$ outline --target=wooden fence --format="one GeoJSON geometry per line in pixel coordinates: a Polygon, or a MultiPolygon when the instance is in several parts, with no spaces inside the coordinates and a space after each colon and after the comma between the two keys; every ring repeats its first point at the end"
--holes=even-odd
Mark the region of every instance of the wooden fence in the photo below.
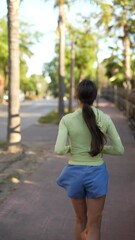
{"type": "Polygon", "coordinates": [[[115,103],[116,106],[122,111],[123,111],[123,114],[126,115],[127,119],[129,120],[129,124],[130,124],[134,132],[135,132],[135,89],[133,89],[130,91],[126,90],[128,89],[113,87],[109,87],[101,90],[101,96],[110,101],[115,103]]]}

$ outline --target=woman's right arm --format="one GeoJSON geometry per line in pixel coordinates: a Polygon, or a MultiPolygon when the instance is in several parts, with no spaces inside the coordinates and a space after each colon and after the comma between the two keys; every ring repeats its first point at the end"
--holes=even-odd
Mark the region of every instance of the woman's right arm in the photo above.
{"type": "Polygon", "coordinates": [[[103,153],[105,154],[116,155],[123,155],[124,151],[124,148],[119,135],[113,122],[110,117],[109,119],[109,123],[106,133],[107,137],[110,139],[111,145],[104,145],[103,149],[103,153]]]}
{"type": "Polygon", "coordinates": [[[68,135],[68,131],[66,126],[65,123],[64,118],[62,118],[60,122],[59,127],[58,134],[55,146],[55,153],[60,154],[58,155],[63,155],[69,152],[70,152],[70,146],[66,144],[67,142],[68,135]]]}

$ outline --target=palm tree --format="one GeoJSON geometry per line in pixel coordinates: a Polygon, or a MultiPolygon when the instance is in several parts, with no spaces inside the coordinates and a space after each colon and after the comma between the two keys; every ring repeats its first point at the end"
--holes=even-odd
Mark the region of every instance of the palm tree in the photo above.
{"type": "Polygon", "coordinates": [[[65,68],[65,24],[64,7],[64,0],[58,0],[56,1],[59,8],[58,26],[59,36],[59,65],[58,69],[59,83],[59,106],[58,104],[59,120],[64,114],[64,86],[65,68]]]}
{"type": "Polygon", "coordinates": [[[75,47],[76,41],[75,43],[74,39],[72,39],[71,44],[71,60],[70,75],[70,87],[69,102],[69,112],[72,112],[74,103],[74,98],[75,82],[74,72],[75,60],[75,47]]]}
{"type": "Polygon", "coordinates": [[[123,54],[124,58],[125,74],[125,81],[127,89],[131,90],[131,78],[130,55],[131,35],[134,34],[135,34],[135,30],[133,30],[132,26],[133,26],[135,22],[133,17],[132,17],[135,10],[135,2],[132,0],[127,0],[129,1],[123,0],[113,0],[113,6],[112,4],[104,3],[102,2],[100,5],[102,10],[100,19],[98,23],[100,26],[100,24],[104,24],[106,28],[107,31],[112,31],[110,30],[115,29],[115,37],[116,35],[117,29],[122,29],[123,33],[123,37],[119,36],[120,39],[121,37],[123,44],[123,54]],[[132,32],[131,30],[132,27],[132,32]]]}
{"type": "Polygon", "coordinates": [[[124,32],[123,36],[124,34],[123,38],[124,54],[124,58],[125,72],[125,76],[127,87],[130,91],[131,87],[131,68],[130,64],[131,60],[130,53],[130,42],[129,31],[128,24],[126,23],[122,25],[123,29],[123,34],[124,32]]]}
{"type": "MultiPolygon", "coordinates": [[[[59,106],[58,104],[59,120],[64,114],[64,99],[63,101],[64,95],[64,87],[65,69],[65,20],[64,5],[67,5],[68,7],[77,0],[55,0],[55,7],[57,6],[59,9],[58,25],[59,39],[59,65],[58,69],[59,83],[59,106]]],[[[73,95],[73,88],[72,86],[72,90],[71,94],[73,95]]],[[[99,0],[95,0],[96,4],[98,1],[99,0]]],[[[94,1],[90,0],[88,1],[92,2],[94,1]]],[[[74,64],[72,61],[72,65],[74,64]]],[[[72,72],[73,74],[73,70],[72,68],[72,72]]],[[[48,0],[44,0],[46,1],[48,0]]],[[[73,87],[73,84],[72,85],[73,87]]]]}
{"type": "MultiPolygon", "coordinates": [[[[68,1],[70,0],[56,0],[56,6],[60,7],[59,8],[58,26],[59,36],[59,67],[58,71],[59,77],[59,110],[58,108],[59,116],[59,120],[64,114],[64,99],[63,101],[64,93],[64,86],[65,68],[65,17],[64,8],[64,4],[68,6],[68,7],[77,0],[68,1]]],[[[71,69],[70,88],[70,92],[69,107],[69,111],[72,111],[74,98],[74,74],[75,56],[75,48],[74,50],[75,41],[72,41],[71,46],[71,69]]],[[[99,1],[95,0],[96,3],[99,1]]],[[[89,1],[92,2],[92,0],[89,1]]]]}
{"type": "MultiPolygon", "coordinates": [[[[54,7],[58,7],[59,8],[58,25],[59,41],[58,46],[59,44],[59,63],[58,70],[59,88],[59,102],[58,106],[59,120],[64,114],[64,86],[65,68],[65,17],[64,8],[64,4],[67,4],[68,6],[68,1],[64,0],[55,0],[54,7]]],[[[44,0],[47,1],[49,0],[44,0]]]]}
{"type": "Polygon", "coordinates": [[[20,112],[19,91],[20,74],[19,53],[19,10],[20,0],[7,0],[8,12],[8,40],[9,56],[8,60],[9,70],[8,78],[9,76],[9,94],[8,115],[8,133],[7,135],[8,149],[11,153],[12,152],[20,150],[21,135],[20,128],[20,112]]]}

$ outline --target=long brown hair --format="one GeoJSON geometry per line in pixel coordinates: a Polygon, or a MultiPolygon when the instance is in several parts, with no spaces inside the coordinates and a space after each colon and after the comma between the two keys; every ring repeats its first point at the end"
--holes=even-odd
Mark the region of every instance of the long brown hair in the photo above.
{"type": "Polygon", "coordinates": [[[82,112],[84,120],[90,132],[91,136],[91,151],[88,153],[92,156],[95,156],[99,154],[102,151],[106,138],[102,131],[100,129],[97,124],[95,115],[91,107],[93,103],[96,98],[97,94],[97,90],[96,85],[92,81],[88,79],[84,79],[78,84],[77,91],[77,97],[80,101],[82,104],[82,112]]]}

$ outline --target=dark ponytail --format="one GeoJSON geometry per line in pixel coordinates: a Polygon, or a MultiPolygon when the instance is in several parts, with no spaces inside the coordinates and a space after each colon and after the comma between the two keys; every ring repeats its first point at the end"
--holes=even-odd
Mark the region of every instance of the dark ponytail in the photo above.
{"type": "Polygon", "coordinates": [[[83,79],[79,84],[77,88],[77,96],[83,106],[82,107],[82,112],[84,120],[91,134],[91,151],[89,152],[91,156],[95,156],[99,154],[102,150],[106,139],[105,135],[102,133],[96,122],[96,118],[94,113],[91,107],[93,103],[96,98],[97,94],[97,89],[95,84],[91,81],[87,79],[83,79]]]}

